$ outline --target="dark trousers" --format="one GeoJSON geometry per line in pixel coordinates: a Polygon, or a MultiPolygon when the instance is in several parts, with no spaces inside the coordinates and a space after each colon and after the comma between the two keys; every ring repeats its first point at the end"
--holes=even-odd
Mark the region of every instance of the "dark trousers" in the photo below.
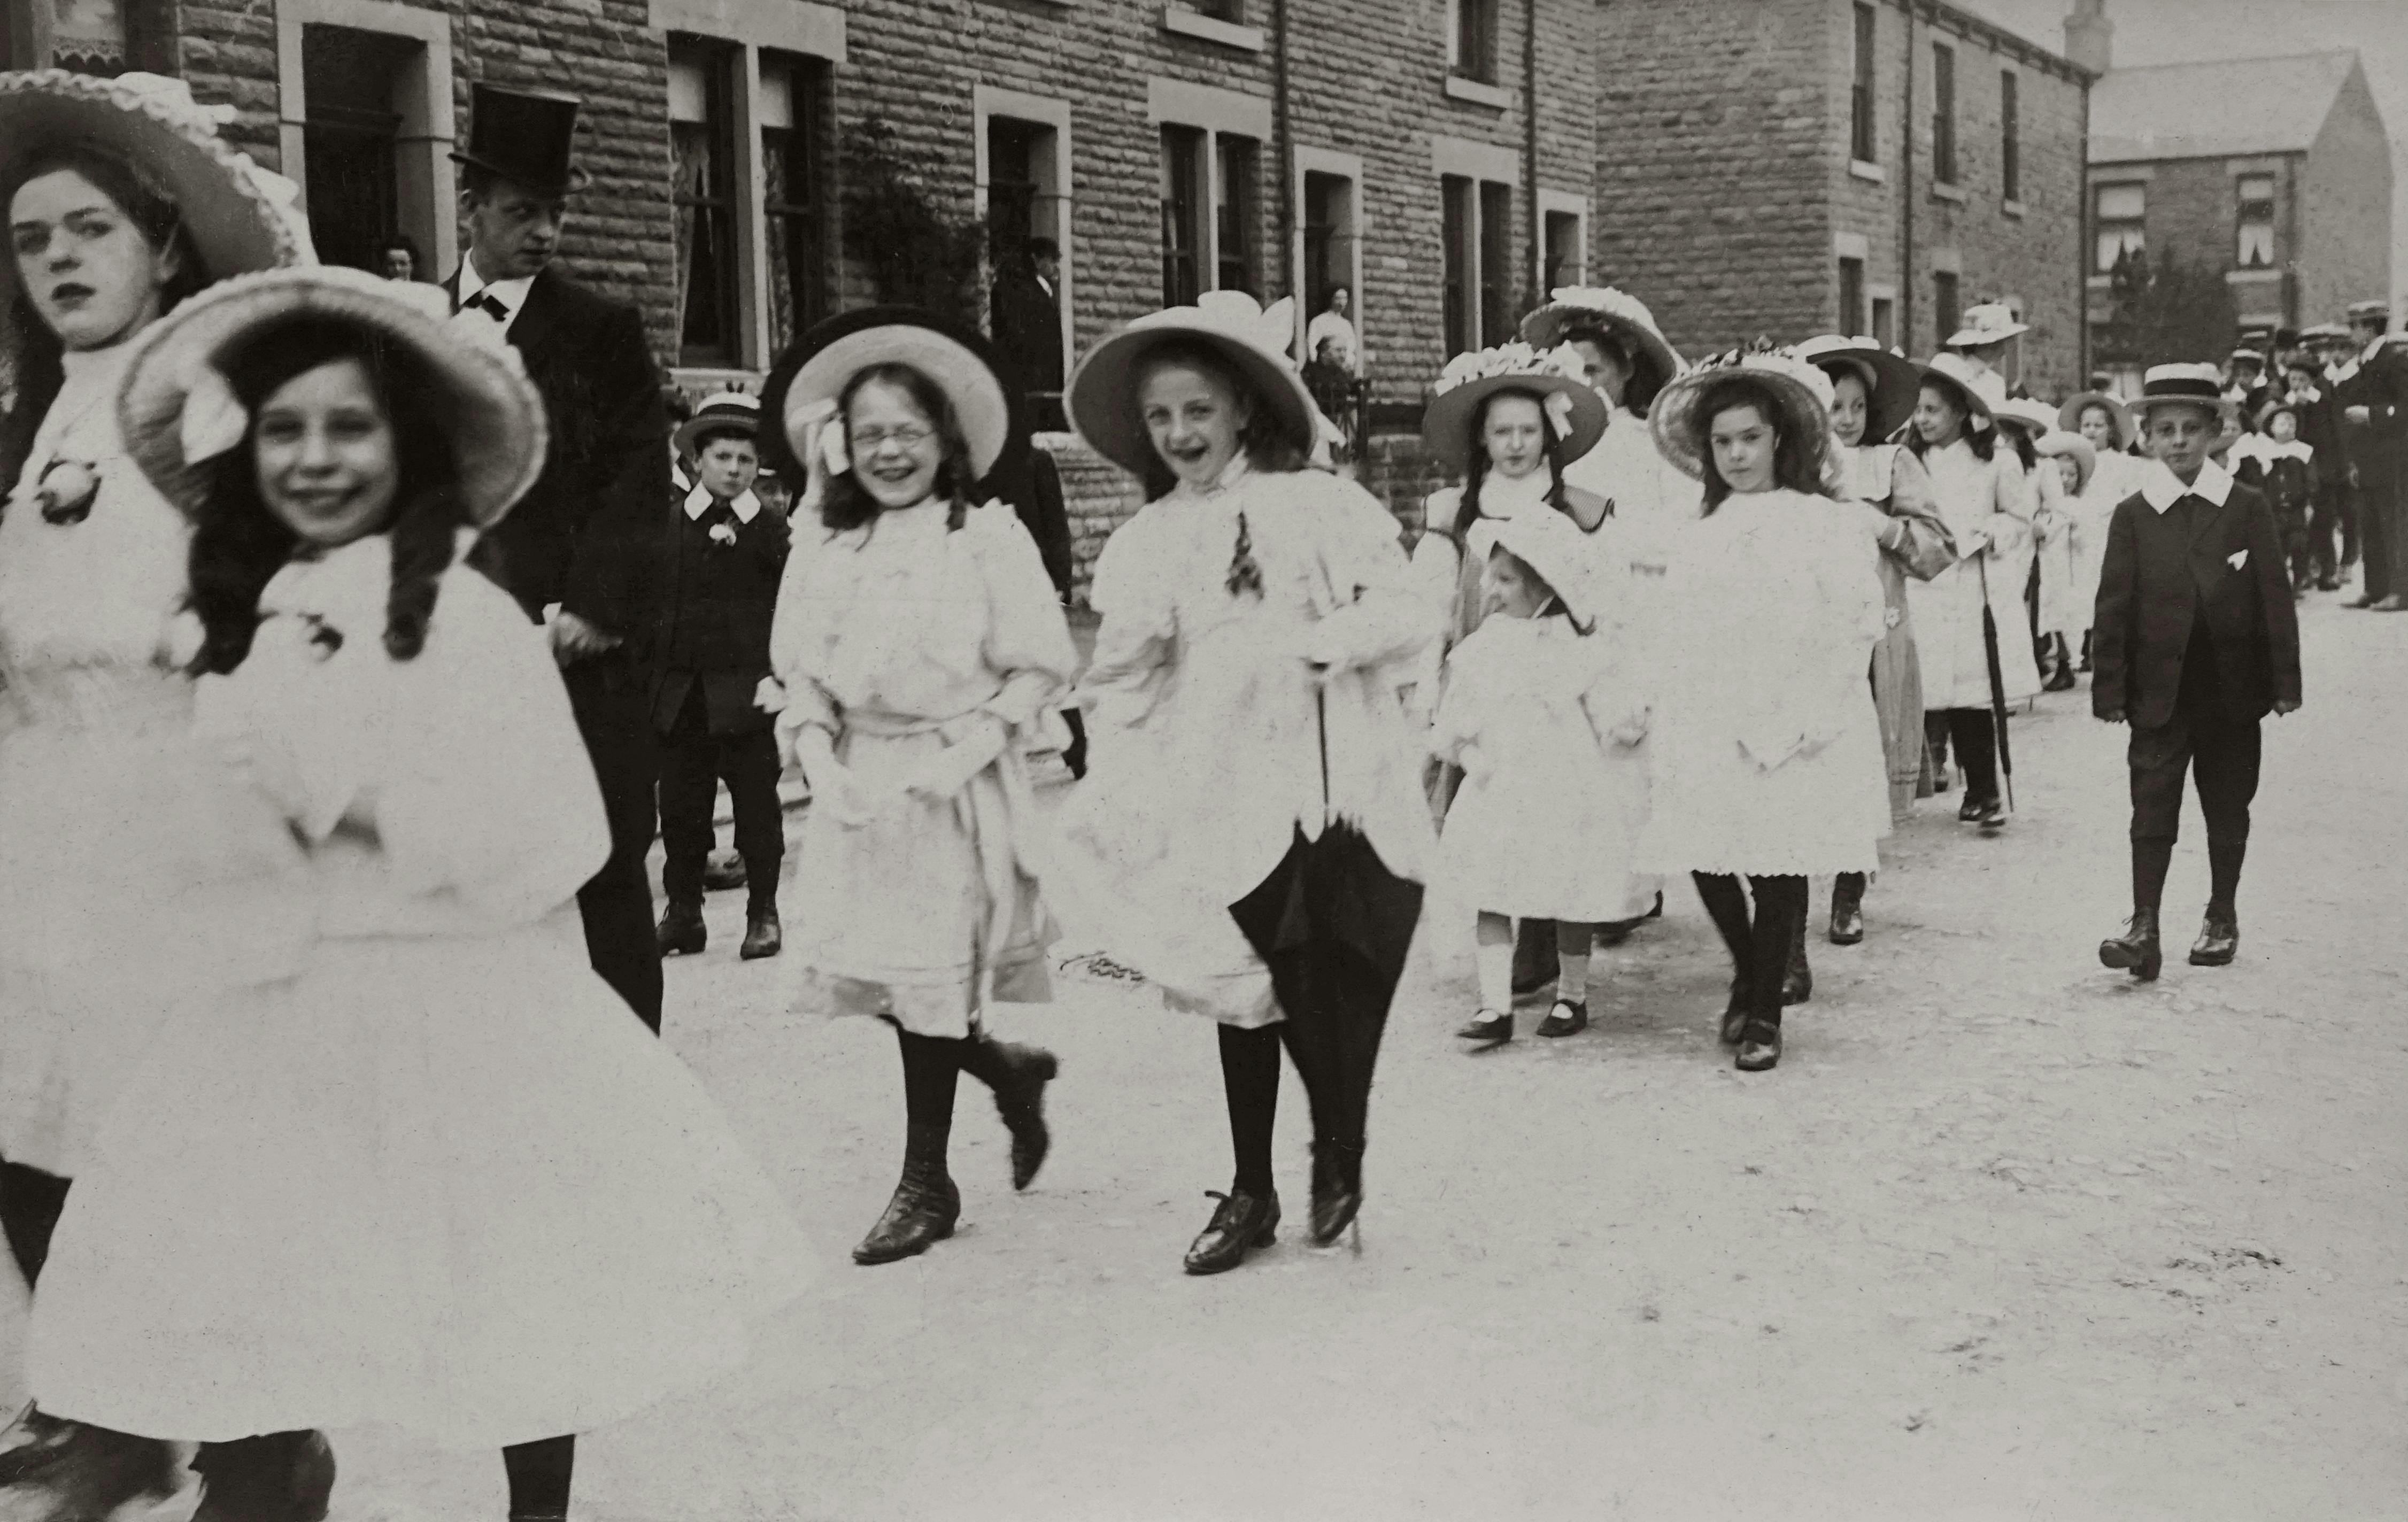
{"type": "Polygon", "coordinates": [[[1952,709],[1926,712],[1926,738],[1935,767],[1945,764],[1952,739],[1965,772],[1969,802],[1995,802],[2000,797],[1996,747],[1996,730],[1992,713],[1986,709],[1952,709]]]}
{"type": "Polygon", "coordinates": [[[666,896],[672,905],[700,905],[706,862],[716,842],[713,815],[718,783],[724,780],[732,798],[735,844],[744,862],[750,898],[755,906],[774,906],[783,852],[783,822],[778,789],[781,763],[774,735],[767,729],[738,735],[712,735],[701,682],[696,680],[664,740],[658,791],[666,896]]]}
{"type": "Polygon", "coordinates": [[[2346,545],[2350,537],[2345,519],[2347,489],[2344,485],[2321,492],[2312,503],[2306,532],[2307,552],[2311,575],[2318,582],[2333,581],[2344,556],[2336,539],[2346,545]]]}
{"type": "Polygon", "coordinates": [[[1732,955],[1736,978],[1751,1018],[1778,1027],[1782,1016],[1784,984],[1792,949],[1802,930],[1808,911],[1808,879],[1802,876],[1750,876],[1743,893],[1739,877],[1722,874],[1692,873],[1700,899],[1732,955]]]}
{"type": "Polygon", "coordinates": [[[645,861],[654,831],[658,749],[648,715],[649,681],[624,651],[614,651],[564,667],[563,679],[603,797],[610,838],[609,859],[578,894],[591,965],[655,1034],[662,1020],[662,975],[645,861]]]}
{"type": "Polygon", "coordinates": [[[2369,597],[2381,599],[2399,588],[2397,560],[2403,547],[2396,540],[2401,531],[2398,476],[2389,463],[2360,469],[2358,492],[2362,591],[2369,597]]]}
{"type": "Polygon", "coordinates": [[[2250,830],[2250,808],[2259,783],[2262,743],[2258,721],[2234,722],[2218,716],[2202,718],[2179,707],[2166,725],[2133,729],[2128,752],[2132,806],[2131,840],[2172,844],[2178,838],[2186,775],[2194,779],[2211,842],[2245,842],[2250,830]]]}

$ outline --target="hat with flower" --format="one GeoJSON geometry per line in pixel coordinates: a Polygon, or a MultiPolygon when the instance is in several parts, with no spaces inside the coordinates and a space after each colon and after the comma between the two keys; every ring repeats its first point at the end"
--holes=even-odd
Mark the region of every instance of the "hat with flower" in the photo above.
{"type": "Polygon", "coordinates": [[[1794,352],[1759,339],[1756,345],[1700,361],[1666,388],[1650,415],[1650,427],[1662,455],[1691,479],[1705,480],[1703,429],[1712,420],[1698,415],[1699,408],[1714,386],[1738,375],[1761,383],[1773,397],[1781,415],[1771,421],[1783,437],[1802,439],[1811,477],[1821,480],[1832,439],[1829,413],[1833,399],[1832,383],[1824,371],[1794,352]]]}
{"type": "Polygon", "coordinates": [[[1423,415],[1422,438],[1434,458],[1452,471],[1464,472],[1476,444],[1470,434],[1487,400],[1500,394],[1525,395],[1540,402],[1558,439],[1557,458],[1566,464],[1587,453],[1603,435],[1610,418],[1604,401],[1587,382],[1583,357],[1568,344],[1545,352],[1521,341],[1455,355],[1434,383],[1423,415]]]}
{"type": "Polygon", "coordinates": [[[1066,389],[1067,409],[1075,428],[1093,449],[1140,476],[1156,456],[1141,415],[1137,387],[1146,356],[1168,343],[1191,342],[1214,352],[1245,385],[1255,417],[1294,446],[1299,455],[1310,455],[1319,437],[1318,412],[1288,350],[1294,335],[1294,301],[1285,296],[1266,309],[1241,291],[1205,292],[1195,305],[1166,309],[1137,319],[1101,340],[1080,361],[1066,389]]]}
{"type": "Polygon", "coordinates": [[[1550,352],[1561,344],[1597,334],[1615,340],[1634,363],[1635,372],[1626,398],[1632,410],[1644,411],[1661,389],[1683,371],[1685,363],[1662,332],[1647,305],[1638,298],[1614,287],[1564,287],[1552,290],[1549,301],[1525,316],[1518,331],[1523,342],[1550,352]]]}

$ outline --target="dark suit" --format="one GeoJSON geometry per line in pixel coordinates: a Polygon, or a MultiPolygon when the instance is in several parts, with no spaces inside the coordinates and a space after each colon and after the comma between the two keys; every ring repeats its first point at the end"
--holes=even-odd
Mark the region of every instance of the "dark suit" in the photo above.
{"type": "Polygon", "coordinates": [[[2313,448],[2316,480],[2309,511],[2308,542],[2311,569],[2317,582],[2330,581],[2339,569],[2341,550],[2349,540],[2348,524],[2351,491],[2347,457],[2341,439],[2339,409],[2329,390],[2320,388],[2315,400],[2300,403],[2300,438],[2313,448]]]}
{"type": "MultiPolygon", "coordinates": [[[[1037,545],[1041,561],[1064,608],[1069,609],[1073,596],[1075,551],[1057,465],[1049,452],[1031,443],[1010,451],[982,485],[984,490],[1010,503],[1037,545]]],[[[1075,778],[1084,778],[1087,748],[1082,714],[1077,707],[1061,710],[1061,716],[1072,739],[1062,758],[1075,778]]]]}
{"type": "Polygon", "coordinates": [[[1057,427],[1058,403],[1037,398],[1063,391],[1064,366],[1058,299],[1025,264],[1001,271],[991,292],[990,323],[996,351],[1011,371],[1012,379],[1025,396],[1035,426],[1057,427]]]}
{"type": "MultiPolygon", "coordinates": [[[[551,440],[544,468],[534,487],[490,536],[503,583],[536,618],[554,603],[622,641],[610,651],[565,666],[562,675],[603,797],[610,830],[611,856],[579,895],[591,963],[652,1030],[660,1028],[663,986],[644,859],[654,832],[657,753],[647,713],[660,511],[669,494],[667,432],[659,380],[638,313],[549,269],[536,279],[508,331],[545,404],[551,440]]],[[[457,272],[445,287],[457,299],[457,272]]]]}
{"type": "Polygon", "coordinates": [[[2367,407],[2370,416],[2367,424],[2340,423],[2343,446],[2357,475],[2363,589],[2367,596],[2378,598],[2396,593],[2408,593],[2408,351],[2388,343],[2334,388],[2333,400],[2337,416],[2353,407],[2367,407]]]}
{"type": "Polygon", "coordinates": [[[2245,841],[2258,772],[2259,722],[2278,700],[2296,705],[2302,696],[2297,617],[2273,515],[2261,495],[2236,482],[2221,507],[2188,493],[2160,513],[2139,493],[2120,503],[2111,519],[2094,621],[2094,712],[2103,718],[2122,714],[2133,726],[2129,753],[2135,841],[2176,840],[2185,774],[2193,769],[2211,840],[2245,841]]]}

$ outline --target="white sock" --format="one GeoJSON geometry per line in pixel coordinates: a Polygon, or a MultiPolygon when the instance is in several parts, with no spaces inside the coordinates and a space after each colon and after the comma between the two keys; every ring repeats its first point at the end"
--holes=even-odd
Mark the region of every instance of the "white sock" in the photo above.
{"type": "Polygon", "coordinates": [[[1558,953],[1559,975],[1556,997],[1558,1000],[1577,1004],[1584,1004],[1586,998],[1590,954],[1575,955],[1558,953]]]}
{"type": "Polygon", "coordinates": [[[1514,953],[1513,922],[1507,916],[1483,912],[1479,917],[1476,933],[1475,961],[1478,977],[1478,990],[1483,1009],[1498,1012],[1510,1012],[1512,1009],[1512,968],[1514,953]]]}

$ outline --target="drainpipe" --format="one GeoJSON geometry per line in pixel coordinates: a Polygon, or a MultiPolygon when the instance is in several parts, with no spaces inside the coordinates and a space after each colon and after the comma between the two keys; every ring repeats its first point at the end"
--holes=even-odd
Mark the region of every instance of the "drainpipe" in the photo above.
{"type": "Polygon", "coordinates": [[[1900,158],[1900,213],[1899,347],[1910,354],[1915,352],[1914,342],[1917,285],[1914,230],[1915,80],[1916,48],[1915,17],[1917,0],[1907,0],[1905,7],[1904,132],[1900,158]]]}
{"type": "Polygon", "coordinates": [[[2093,368],[2092,337],[2088,292],[2095,243],[2094,216],[2095,196],[2087,174],[2087,149],[2091,113],[2091,90],[2096,79],[2086,74],[2082,77],[2081,152],[2077,170],[2080,199],[2075,253],[2075,292],[2077,299],[2078,324],[2076,389],[2087,389],[2093,368]]]}
{"type": "Polygon", "coordinates": [[[1529,235],[1526,271],[1530,308],[1534,309],[1547,298],[1541,288],[1544,226],[1539,197],[1539,103],[1537,60],[1537,25],[1540,0],[1526,0],[1524,59],[1525,177],[1529,235]]]}
{"type": "Polygon", "coordinates": [[[1306,314],[1302,310],[1302,291],[1294,288],[1297,256],[1296,192],[1292,126],[1290,113],[1288,0],[1272,0],[1273,56],[1272,60],[1274,173],[1279,186],[1277,223],[1283,267],[1282,283],[1291,286],[1287,294],[1297,299],[1297,339],[1300,344],[1306,314]]]}

